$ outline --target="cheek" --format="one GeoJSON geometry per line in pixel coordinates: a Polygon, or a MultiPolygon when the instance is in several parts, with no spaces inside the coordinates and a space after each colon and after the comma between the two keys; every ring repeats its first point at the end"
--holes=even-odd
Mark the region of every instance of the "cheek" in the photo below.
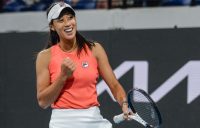
{"type": "Polygon", "coordinates": [[[61,33],[62,29],[61,27],[57,26],[55,29],[55,30],[58,34],[61,33]]]}
{"type": "Polygon", "coordinates": [[[75,22],[73,25],[74,27],[75,32],[77,29],[77,23],[75,22]]]}
{"type": "Polygon", "coordinates": [[[76,28],[77,24],[77,23],[75,19],[72,21],[73,26],[75,26],[76,28]]]}

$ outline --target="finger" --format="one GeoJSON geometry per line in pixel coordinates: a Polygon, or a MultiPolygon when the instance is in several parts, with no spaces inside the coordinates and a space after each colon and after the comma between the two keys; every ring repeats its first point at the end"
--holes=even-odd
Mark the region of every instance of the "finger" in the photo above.
{"type": "Polygon", "coordinates": [[[69,68],[73,66],[75,64],[73,62],[69,60],[65,60],[64,63],[65,66],[69,68]]]}
{"type": "Polygon", "coordinates": [[[75,71],[76,67],[76,65],[73,65],[71,69],[73,71],[75,71]]]}
{"type": "Polygon", "coordinates": [[[68,65],[75,65],[74,61],[70,59],[67,60],[68,65]]]}
{"type": "Polygon", "coordinates": [[[128,113],[124,113],[123,117],[126,121],[128,118],[128,113]]]}
{"type": "Polygon", "coordinates": [[[68,57],[66,58],[64,58],[63,61],[66,62],[72,62],[72,59],[68,57]]]}
{"type": "Polygon", "coordinates": [[[65,59],[70,59],[70,57],[66,57],[65,59]]]}
{"type": "Polygon", "coordinates": [[[74,70],[76,66],[74,63],[69,63],[68,67],[72,70],[74,70]]]}
{"type": "Polygon", "coordinates": [[[135,114],[131,111],[130,110],[129,115],[133,115],[135,114]]]}
{"type": "Polygon", "coordinates": [[[63,59],[64,62],[67,62],[71,59],[68,57],[63,59]]]}

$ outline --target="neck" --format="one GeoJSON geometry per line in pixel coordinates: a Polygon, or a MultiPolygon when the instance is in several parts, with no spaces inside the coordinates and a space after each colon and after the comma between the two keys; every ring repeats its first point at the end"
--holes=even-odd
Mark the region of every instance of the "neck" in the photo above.
{"type": "Polygon", "coordinates": [[[77,44],[75,39],[74,41],[68,41],[67,43],[65,42],[60,42],[59,45],[61,49],[65,52],[69,52],[73,51],[77,48],[77,44]]]}

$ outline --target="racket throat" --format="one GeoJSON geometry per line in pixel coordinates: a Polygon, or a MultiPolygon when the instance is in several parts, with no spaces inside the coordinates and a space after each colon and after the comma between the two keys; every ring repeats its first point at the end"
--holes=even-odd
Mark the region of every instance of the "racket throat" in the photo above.
{"type": "MultiPolygon", "coordinates": [[[[131,118],[140,123],[144,126],[148,128],[149,124],[148,126],[148,123],[141,118],[137,113],[133,113],[135,114],[131,116],[131,118]]],[[[150,128],[151,127],[149,127],[149,128],[150,128]]]]}

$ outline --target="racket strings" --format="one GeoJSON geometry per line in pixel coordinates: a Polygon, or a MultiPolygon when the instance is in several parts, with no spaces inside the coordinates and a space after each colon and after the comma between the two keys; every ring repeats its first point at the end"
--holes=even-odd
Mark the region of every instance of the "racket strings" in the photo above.
{"type": "Polygon", "coordinates": [[[159,118],[155,109],[154,108],[154,107],[150,100],[142,93],[138,91],[134,90],[132,93],[131,101],[134,108],[138,114],[139,115],[140,115],[142,119],[143,119],[148,123],[151,125],[156,126],[159,124],[159,119],[157,118],[159,118]]]}

